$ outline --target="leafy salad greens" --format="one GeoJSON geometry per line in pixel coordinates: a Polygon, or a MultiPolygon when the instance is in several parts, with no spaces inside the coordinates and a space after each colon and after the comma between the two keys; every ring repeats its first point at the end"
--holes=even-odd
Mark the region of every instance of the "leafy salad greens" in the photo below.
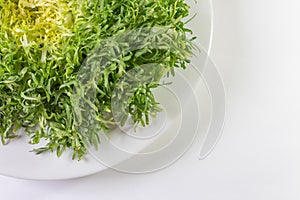
{"type": "Polygon", "coordinates": [[[147,126],[150,118],[160,111],[159,102],[156,101],[151,89],[160,87],[160,80],[169,75],[175,75],[174,68],[186,68],[193,47],[192,42],[193,38],[187,37],[192,31],[187,28],[183,19],[189,15],[189,6],[182,0],[0,0],[0,132],[2,143],[5,144],[11,139],[18,137],[16,133],[22,127],[30,138],[30,144],[38,144],[42,141],[46,141],[46,146],[32,150],[38,154],[45,152],[56,152],[59,158],[66,149],[73,149],[73,159],[80,159],[86,154],[88,145],[96,146],[100,143],[98,135],[99,131],[108,132],[119,120],[122,125],[129,118],[137,125],[147,126]],[[141,65],[151,64],[156,63],[156,67],[144,73],[137,72],[136,76],[129,77],[129,80],[146,80],[127,91],[123,104],[116,108],[112,108],[112,99],[124,100],[114,91],[124,91],[124,87],[129,86],[132,82],[123,80],[130,70],[139,69],[141,65]],[[149,31],[135,31],[135,40],[119,39],[115,36],[131,30],[138,30],[142,28],[149,31]],[[98,67],[97,71],[90,74],[85,72],[83,66],[98,67]],[[85,106],[93,110],[93,115],[88,115],[83,111],[85,106]],[[152,27],[163,27],[159,33],[151,32],[152,27]],[[94,92],[90,99],[88,95],[92,87],[94,92]],[[133,49],[127,47],[133,45],[139,46],[133,49]],[[121,116],[117,121],[116,116],[121,116]]]}

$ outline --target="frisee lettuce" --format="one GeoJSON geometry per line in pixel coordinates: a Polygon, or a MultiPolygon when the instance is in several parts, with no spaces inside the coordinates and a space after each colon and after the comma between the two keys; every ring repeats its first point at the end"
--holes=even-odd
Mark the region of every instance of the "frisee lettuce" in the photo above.
{"type": "MultiPolygon", "coordinates": [[[[30,144],[39,144],[43,139],[47,142],[45,146],[34,150],[37,154],[49,151],[56,152],[58,157],[67,149],[73,149],[73,159],[80,159],[86,154],[88,145],[98,146],[99,142],[98,131],[109,131],[116,122],[113,116],[111,102],[113,98],[118,98],[114,94],[115,90],[123,91],[126,83],[121,81],[129,71],[145,64],[157,63],[157,68],[145,74],[138,74],[131,79],[139,80],[156,74],[154,78],[150,78],[138,85],[128,94],[129,100],[119,110],[122,117],[122,125],[129,116],[136,125],[147,126],[150,118],[160,111],[159,103],[155,99],[151,89],[158,87],[160,79],[170,74],[174,75],[174,68],[185,68],[191,54],[192,44],[187,34],[193,32],[186,28],[183,19],[189,15],[189,6],[182,0],[34,0],[0,0],[0,131],[2,143],[6,144],[10,139],[17,137],[16,132],[23,127],[30,138],[30,144]],[[91,98],[80,99],[75,94],[89,93],[89,89],[77,80],[84,80],[82,66],[91,61],[99,44],[109,47],[113,47],[113,51],[118,53],[113,59],[110,53],[104,55],[112,60],[106,65],[97,62],[100,70],[92,83],[96,92],[91,98]],[[138,30],[141,28],[150,30],[146,36],[137,37],[136,44],[131,43],[124,40],[115,42],[107,39],[131,30],[138,30]],[[82,112],[82,105],[93,109],[93,115],[86,116],[82,112]],[[167,29],[156,35],[150,31],[152,27],[163,27],[167,29]],[[153,41],[164,48],[155,49],[148,41],[153,41]],[[138,44],[140,48],[129,50],[125,47],[138,44]]],[[[136,31],[137,36],[143,33],[136,31]]]]}

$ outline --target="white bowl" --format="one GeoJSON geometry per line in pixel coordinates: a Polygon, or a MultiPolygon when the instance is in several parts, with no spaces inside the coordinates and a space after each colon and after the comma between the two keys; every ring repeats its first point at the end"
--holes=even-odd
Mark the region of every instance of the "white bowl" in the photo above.
{"type": "MultiPolygon", "coordinates": [[[[0,145],[0,174],[12,177],[35,180],[58,180],[76,178],[86,176],[107,169],[107,166],[100,164],[99,160],[95,159],[91,155],[87,155],[81,162],[70,160],[71,152],[66,152],[62,157],[58,159],[55,154],[47,153],[38,156],[31,152],[30,152],[34,146],[25,144],[28,138],[23,137],[19,139],[11,141],[9,145],[5,146],[0,145]]],[[[191,6],[191,16],[195,13],[197,13],[196,17],[189,23],[189,26],[197,37],[197,42],[199,43],[209,52],[211,47],[213,28],[213,16],[211,0],[200,0],[197,4],[192,0],[186,0],[191,6]]],[[[140,150],[148,146],[148,150],[155,147],[161,143],[157,139],[156,142],[151,145],[148,143],[141,144],[138,148],[140,150]]],[[[129,146],[124,139],[120,144],[124,143],[125,146],[129,146]]],[[[205,103],[205,99],[201,104],[205,103]]],[[[204,139],[204,135],[200,137],[204,139]]],[[[104,154],[106,152],[100,152],[104,154]]]]}

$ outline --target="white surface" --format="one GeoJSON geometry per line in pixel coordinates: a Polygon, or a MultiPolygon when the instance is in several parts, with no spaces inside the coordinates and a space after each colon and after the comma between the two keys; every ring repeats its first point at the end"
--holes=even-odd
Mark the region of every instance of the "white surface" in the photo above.
{"type": "Polygon", "coordinates": [[[227,120],[224,131],[224,135],[211,156],[202,161],[197,160],[198,150],[195,146],[178,162],[169,168],[156,173],[143,175],[129,175],[107,170],[96,175],[71,181],[51,182],[43,182],[25,181],[4,177],[0,177],[1,199],[53,199],[84,199],[146,199],[193,199],[216,200],[300,200],[300,129],[299,125],[300,113],[300,77],[300,62],[299,58],[300,48],[300,31],[299,26],[300,12],[300,2],[296,0],[285,1],[281,0],[214,0],[215,6],[215,34],[212,52],[212,57],[219,67],[224,79],[227,95],[227,120]]]}

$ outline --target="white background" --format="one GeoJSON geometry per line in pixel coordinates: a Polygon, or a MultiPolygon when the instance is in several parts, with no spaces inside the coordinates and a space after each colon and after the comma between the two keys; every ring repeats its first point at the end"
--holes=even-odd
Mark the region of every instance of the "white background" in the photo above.
{"type": "Polygon", "coordinates": [[[227,118],[223,137],[210,157],[202,161],[197,160],[198,148],[194,147],[180,160],[170,167],[160,172],[144,175],[129,175],[108,170],[89,177],[69,181],[41,182],[19,180],[0,176],[0,198],[9,200],[22,199],[26,200],[55,199],[103,199],[107,200],[114,199],[132,200],[139,199],[150,200],[159,199],[248,200],[300,200],[300,194],[300,0],[214,0],[215,12],[215,33],[212,52],[212,58],[219,68],[224,80],[227,96],[227,118]]]}

